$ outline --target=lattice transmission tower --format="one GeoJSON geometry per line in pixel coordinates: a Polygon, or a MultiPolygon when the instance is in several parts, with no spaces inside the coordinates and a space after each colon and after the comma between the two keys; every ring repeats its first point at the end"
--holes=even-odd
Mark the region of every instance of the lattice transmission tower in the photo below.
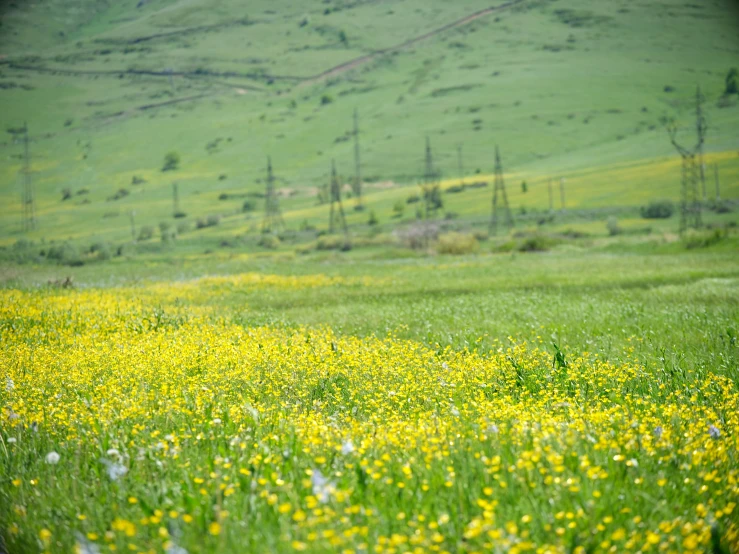
{"type": "Polygon", "coordinates": [[[671,142],[681,156],[682,160],[681,171],[681,200],[680,233],[685,232],[689,227],[698,228],[702,226],[701,203],[699,189],[704,187],[703,156],[702,152],[707,128],[707,124],[702,109],[702,105],[705,99],[698,86],[696,92],[696,133],[697,137],[695,145],[691,148],[684,147],[677,142],[678,127],[674,120],[667,122],[667,129],[671,142]]]}
{"type": "Polygon", "coordinates": [[[504,211],[505,223],[508,229],[513,229],[514,223],[508,200],[504,180],[502,163],[498,147],[496,144],[495,151],[495,169],[494,186],[492,202],[492,210],[490,226],[491,232],[494,236],[497,232],[498,216],[498,194],[500,193],[502,201],[502,210],[504,211]]]}
{"type": "Polygon", "coordinates": [[[284,223],[281,214],[278,197],[274,185],[275,180],[271,161],[271,157],[267,157],[267,175],[265,195],[265,212],[262,224],[262,232],[272,232],[284,227],[284,223]]]}
{"type": "Polygon", "coordinates": [[[330,185],[330,201],[329,224],[329,233],[333,233],[337,225],[340,226],[345,236],[348,236],[348,229],[341,198],[341,189],[336,170],[335,160],[332,160],[331,178],[330,185]]]}
{"type": "Polygon", "coordinates": [[[441,198],[440,181],[441,172],[434,167],[433,156],[429,137],[426,137],[425,156],[425,165],[422,188],[425,206],[425,220],[435,216],[438,210],[443,206],[443,202],[441,198]]]}
{"type": "Polygon", "coordinates": [[[358,110],[355,108],[353,117],[354,125],[353,133],[354,139],[354,150],[355,172],[355,178],[353,190],[356,200],[355,209],[360,210],[363,208],[361,165],[359,135],[358,110]]]}

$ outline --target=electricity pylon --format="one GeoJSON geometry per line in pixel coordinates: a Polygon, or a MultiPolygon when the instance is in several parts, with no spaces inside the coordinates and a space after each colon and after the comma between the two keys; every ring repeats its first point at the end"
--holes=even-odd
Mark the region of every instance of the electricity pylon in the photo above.
{"type": "Polygon", "coordinates": [[[339,180],[337,176],[335,161],[332,160],[331,178],[330,185],[330,202],[329,225],[329,233],[333,233],[336,225],[341,226],[345,236],[348,237],[348,229],[341,199],[341,190],[339,180]]]}
{"type": "Polygon", "coordinates": [[[498,195],[500,191],[502,200],[506,226],[510,229],[514,226],[513,218],[511,212],[507,197],[503,175],[503,169],[498,147],[496,144],[495,151],[495,169],[494,186],[492,204],[492,210],[490,226],[491,232],[494,236],[497,232],[498,214],[498,195]]]}
{"type": "Polygon", "coordinates": [[[271,157],[267,157],[267,175],[265,197],[265,213],[262,225],[262,231],[267,233],[278,229],[284,227],[284,224],[279,206],[279,202],[274,185],[274,176],[271,161],[271,157]]]}
{"type": "Polygon", "coordinates": [[[699,187],[704,181],[702,162],[702,152],[707,128],[707,124],[702,112],[702,104],[705,99],[701,93],[700,86],[696,89],[696,129],[697,139],[695,145],[691,148],[687,148],[679,144],[676,139],[678,129],[674,120],[667,123],[667,130],[673,145],[681,156],[682,160],[681,173],[681,206],[680,233],[685,232],[689,227],[698,228],[702,226],[701,203],[699,196],[699,187]]]}

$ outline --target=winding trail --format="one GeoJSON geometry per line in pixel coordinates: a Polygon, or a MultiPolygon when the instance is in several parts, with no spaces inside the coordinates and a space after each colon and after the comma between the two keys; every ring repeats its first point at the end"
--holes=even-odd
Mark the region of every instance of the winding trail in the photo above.
{"type": "Polygon", "coordinates": [[[359,66],[369,62],[377,57],[401,50],[453,28],[465,25],[475,20],[496,12],[505,10],[513,6],[524,2],[524,0],[512,0],[503,4],[483,9],[455,21],[444,25],[426,33],[413,38],[397,45],[375,51],[348,61],[333,67],[313,76],[307,77],[299,84],[302,86],[312,84],[351,70],[359,66]]]}

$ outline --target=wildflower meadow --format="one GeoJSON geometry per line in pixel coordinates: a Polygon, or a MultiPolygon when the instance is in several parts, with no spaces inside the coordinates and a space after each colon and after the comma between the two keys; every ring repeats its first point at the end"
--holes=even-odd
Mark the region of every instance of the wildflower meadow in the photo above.
{"type": "Polygon", "coordinates": [[[481,338],[488,348],[445,346],[406,336],[401,330],[384,333],[342,332],[329,325],[291,325],[260,321],[258,312],[236,317],[243,305],[215,306],[206,299],[246,296],[248,302],[269,294],[373,295],[391,282],[380,278],[240,274],[223,278],[69,290],[11,288],[0,291],[0,525],[7,552],[167,552],[340,552],[345,553],[516,552],[732,552],[739,544],[739,390],[727,373],[647,367],[630,337],[624,338],[620,356],[610,358],[596,351],[573,351],[540,336],[525,340],[481,338]]]}

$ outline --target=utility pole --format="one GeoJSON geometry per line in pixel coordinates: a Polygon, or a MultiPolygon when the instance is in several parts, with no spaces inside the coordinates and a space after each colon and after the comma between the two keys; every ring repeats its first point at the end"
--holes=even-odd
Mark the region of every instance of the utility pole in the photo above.
{"type": "Polygon", "coordinates": [[[702,152],[707,126],[705,119],[702,113],[702,105],[704,98],[698,86],[696,92],[696,126],[697,140],[693,148],[686,148],[679,144],[676,139],[678,128],[674,120],[669,122],[666,126],[671,142],[681,156],[682,160],[681,173],[681,207],[680,230],[681,235],[689,227],[698,228],[702,225],[701,210],[701,204],[698,191],[699,183],[703,182],[703,190],[705,191],[704,177],[702,167],[702,152]]]}
{"type": "Polygon", "coordinates": [[[566,208],[565,199],[565,178],[560,178],[560,185],[561,207],[561,211],[564,212],[566,208]]]}
{"type": "Polygon", "coordinates": [[[348,229],[341,199],[341,190],[339,180],[337,175],[335,162],[333,159],[332,162],[330,188],[330,202],[329,225],[329,233],[333,233],[336,220],[338,218],[338,223],[342,228],[346,239],[348,242],[348,229]],[[337,205],[336,210],[335,209],[335,204],[337,205]]]}
{"type": "Polygon", "coordinates": [[[22,171],[24,175],[22,200],[23,206],[23,231],[29,231],[36,228],[35,201],[35,194],[31,177],[29,136],[28,133],[28,125],[24,121],[24,166],[22,171]]]}
{"type": "Polygon", "coordinates": [[[552,178],[550,177],[548,182],[549,204],[549,211],[550,213],[554,211],[553,204],[553,187],[552,178]]]}
{"type": "Polygon", "coordinates": [[[490,228],[493,235],[497,234],[497,222],[498,216],[497,212],[498,194],[501,194],[505,215],[506,225],[509,229],[513,229],[514,223],[507,197],[503,175],[503,169],[498,147],[496,144],[495,151],[495,170],[494,187],[492,203],[492,210],[490,228]]]}
{"type": "Polygon", "coordinates": [[[463,146],[460,142],[457,146],[458,170],[460,178],[460,186],[464,186],[464,172],[463,163],[462,150],[463,146]]]}
{"type": "Polygon", "coordinates": [[[279,201],[274,186],[274,176],[271,161],[271,157],[267,157],[267,176],[265,198],[265,214],[262,225],[262,232],[271,232],[276,229],[284,226],[279,206],[279,201]]]}
{"type": "Polygon", "coordinates": [[[179,198],[178,187],[178,183],[173,181],[172,185],[173,189],[173,216],[176,218],[180,212],[179,198]]]}
{"type": "Polygon", "coordinates": [[[718,165],[716,162],[714,165],[715,187],[715,198],[717,201],[720,200],[720,189],[719,178],[718,165]]]}
{"type": "Polygon", "coordinates": [[[359,134],[358,111],[355,107],[353,119],[354,121],[354,150],[355,172],[354,194],[356,198],[356,204],[355,209],[361,210],[363,206],[362,199],[362,189],[361,168],[360,155],[359,134]]]}
{"type": "Polygon", "coordinates": [[[131,233],[133,242],[136,243],[135,219],[135,211],[132,210],[130,213],[131,233]]]}

